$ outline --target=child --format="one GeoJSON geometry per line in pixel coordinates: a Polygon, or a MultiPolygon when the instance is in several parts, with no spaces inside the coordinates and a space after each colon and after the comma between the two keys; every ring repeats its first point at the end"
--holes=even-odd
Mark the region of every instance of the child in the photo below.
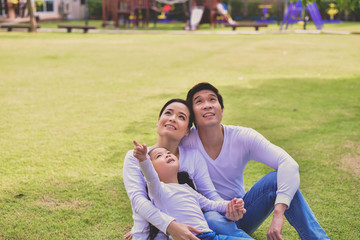
{"type": "Polygon", "coordinates": [[[202,211],[217,211],[221,213],[225,213],[228,219],[234,221],[240,220],[246,211],[244,207],[244,203],[242,199],[234,199],[230,201],[213,201],[206,198],[194,190],[186,184],[179,184],[177,177],[179,169],[179,162],[176,156],[164,148],[154,148],[149,153],[151,161],[147,158],[147,148],[145,144],[141,145],[134,141],[134,150],[133,155],[139,160],[139,164],[147,182],[150,199],[152,199],[155,206],[170,216],[174,217],[177,222],[183,223],[193,227],[203,233],[196,235],[199,239],[218,240],[239,240],[244,238],[224,236],[225,235],[217,235],[209,228],[202,211]]]}

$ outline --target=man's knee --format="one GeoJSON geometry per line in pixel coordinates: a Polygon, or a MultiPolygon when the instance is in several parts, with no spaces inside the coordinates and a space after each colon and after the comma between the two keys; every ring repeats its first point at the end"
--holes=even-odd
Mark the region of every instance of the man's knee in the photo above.
{"type": "Polygon", "coordinates": [[[210,228],[211,229],[218,234],[227,234],[229,233],[237,230],[237,226],[236,226],[235,222],[230,221],[226,219],[226,217],[215,211],[208,211],[210,212],[205,212],[204,215],[208,224],[210,228]]]}
{"type": "Polygon", "coordinates": [[[274,172],[271,172],[265,175],[262,180],[266,182],[264,183],[268,186],[265,188],[269,189],[269,188],[273,190],[275,193],[277,190],[277,171],[272,171],[274,172]]]}
{"type": "Polygon", "coordinates": [[[209,225],[213,224],[213,223],[215,224],[221,222],[225,222],[227,221],[225,217],[218,212],[214,211],[207,211],[209,212],[204,212],[204,214],[205,218],[209,225]]]}

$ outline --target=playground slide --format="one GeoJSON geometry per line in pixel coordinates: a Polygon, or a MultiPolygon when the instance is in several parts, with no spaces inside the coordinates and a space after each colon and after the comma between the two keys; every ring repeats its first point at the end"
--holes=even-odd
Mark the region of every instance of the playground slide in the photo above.
{"type": "Polygon", "coordinates": [[[202,16],[204,12],[204,8],[202,7],[196,7],[192,10],[190,18],[190,24],[191,30],[196,30],[201,20],[202,16]]]}
{"type": "Polygon", "coordinates": [[[222,3],[218,3],[217,5],[217,9],[218,13],[222,15],[225,21],[229,24],[235,24],[235,22],[228,13],[228,12],[225,5],[222,3]]]}
{"type": "MultiPolygon", "coordinates": [[[[187,30],[196,30],[198,27],[202,18],[204,11],[204,7],[202,6],[197,6],[191,11],[190,22],[188,22],[186,27],[184,28],[187,30]]],[[[230,24],[234,24],[236,22],[232,20],[231,16],[227,13],[226,6],[220,3],[217,4],[217,12],[223,16],[225,21],[230,24]]]]}

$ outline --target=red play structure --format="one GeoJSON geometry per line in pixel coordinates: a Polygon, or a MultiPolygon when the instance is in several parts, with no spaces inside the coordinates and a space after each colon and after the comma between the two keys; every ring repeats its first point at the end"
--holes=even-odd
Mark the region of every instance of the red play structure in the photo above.
{"type": "MultiPolygon", "coordinates": [[[[122,20],[124,26],[130,25],[130,17],[133,21],[134,27],[138,27],[140,18],[141,18],[144,26],[149,27],[150,14],[155,14],[154,19],[156,24],[157,15],[160,11],[157,9],[155,1],[165,4],[173,4],[182,2],[183,3],[188,0],[102,0],[103,14],[103,27],[107,26],[109,21],[113,21],[114,27],[119,28],[119,20],[122,20]]],[[[222,7],[221,0],[191,0],[190,7],[191,11],[190,15],[190,19],[186,25],[186,29],[194,30],[198,28],[199,24],[203,22],[208,22],[213,27],[216,23],[216,18],[217,14],[221,14],[226,22],[232,19],[222,7]]]]}
{"type": "Polygon", "coordinates": [[[134,27],[138,27],[139,23],[140,15],[143,20],[143,24],[148,28],[150,17],[150,13],[159,12],[155,5],[155,0],[102,0],[103,20],[103,27],[108,26],[107,21],[112,20],[117,29],[119,26],[119,20],[123,21],[124,27],[126,24],[130,25],[130,16],[132,16],[134,21],[133,20],[134,27]]]}

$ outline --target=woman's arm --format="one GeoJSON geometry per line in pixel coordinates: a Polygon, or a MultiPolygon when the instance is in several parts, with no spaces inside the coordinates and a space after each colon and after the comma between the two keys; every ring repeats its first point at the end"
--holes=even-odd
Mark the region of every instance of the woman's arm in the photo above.
{"type": "MultiPolygon", "coordinates": [[[[129,151],[125,158],[123,170],[123,178],[125,186],[127,192],[133,208],[135,212],[156,227],[161,231],[167,234],[171,235],[174,240],[183,240],[187,239],[192,240],[197,240],[199,239],[191,232],[200,233],[199,230],[195,229],[189,225],[178,223],[171,217],[162,212],[151,203],[148,199],[146,192],[146,183],[144,178],[139,167],[139,163],[137,159],[133,156],[133,151],[129,151]]],[[[149,236],[144,236],[140,239],[145,239],[149,236]]]]}
{"type": "Polygon", "coordinates": [[[175,219],[163,213],[150,202],[147,196],[146,189],[146,183],[144,178],[139,167],[138,161],[133,155],[133,151],[129,151],[126,155],[124,162],[123,171],[123,178],[125,187],[132,206],[135,212],[163,232],[166,233],[169,225],[175,219]]]}

